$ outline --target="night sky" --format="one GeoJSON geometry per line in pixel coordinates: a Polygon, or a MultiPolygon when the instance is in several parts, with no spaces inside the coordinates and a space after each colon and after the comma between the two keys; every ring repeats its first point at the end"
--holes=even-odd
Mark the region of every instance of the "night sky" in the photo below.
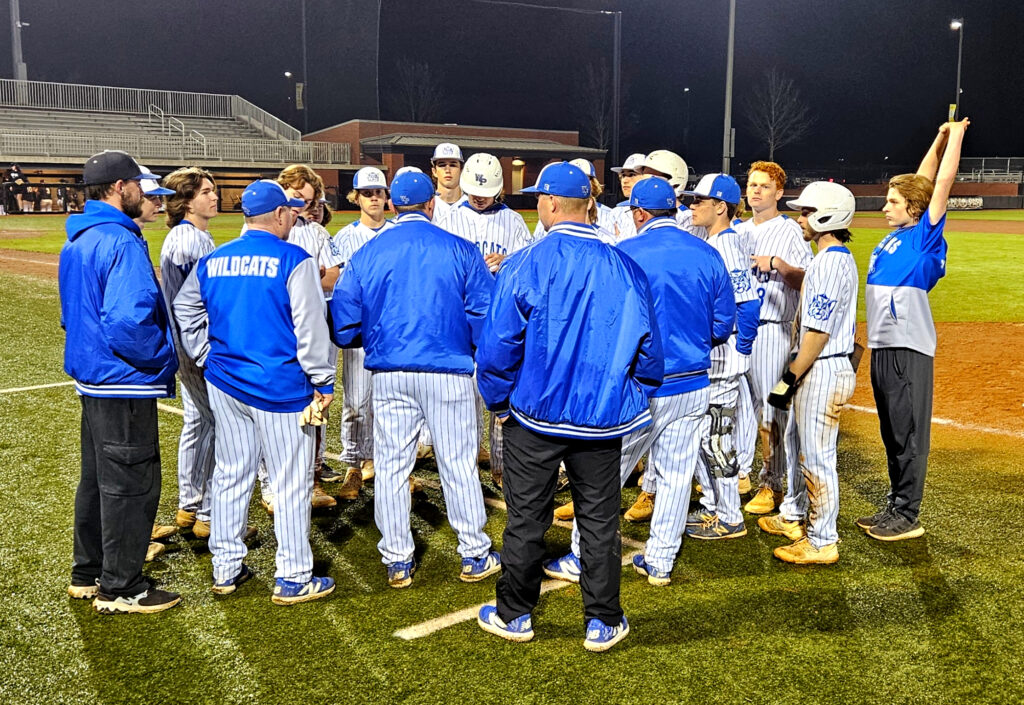
{"type": "MultiPolygon", "coordinates": [[[[1024,156],[1024,136],[1020,116],[1024,108],[1024,4],[1015,0],[737,0],[734,111],[739,164],[764,156],[764,150],[743,127],[744,97],[772,66],[791,78],[819,119],[804,141],[783,148],[775,157],[784,164],[828,169],[863,163],[913,164],[921,156],[955,96],[957,34],[948,28],[951,17],[965,20],[962,113],[973,120],[964,149],[967,156],[1024,156]]],[[[400,62],[428,64],[438,77],[445,98],[439,121],[499,126],[577,129],[580,125],[573,98],[587,64],[612,66],[612,20],[608,16],[495,5],[458,0],[307,0],[310,130],[355,118],[392,118],[388,91],[400,62]]],[[[82,0],[21,0],[23,50],[30,80],[55,81],[238,94],[287,119],[289,84],[283,71],[302,72],[300,0],[177,0],[171,3],[82,0]]],[[[727,0],[562,0],[537,3],[550,7],[622,11],[623,154],[663,147],[679,152],[700,172],[720,167],[728,13],[727,0]],[[682,143],[687,111],[685,87],[690,87],[689,144],[682,143]]],[[[0,7],[0,76],[13,77],[7,2],[0,7]]]]}

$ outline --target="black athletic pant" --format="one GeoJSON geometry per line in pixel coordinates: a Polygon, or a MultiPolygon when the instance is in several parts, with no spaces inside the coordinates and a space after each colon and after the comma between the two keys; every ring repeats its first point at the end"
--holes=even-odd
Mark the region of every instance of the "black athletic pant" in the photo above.
{"type": "Polygon", "coordinates": [[[89,584],[99,578],[101,593],[108,596],[132,596],[150,588],[142,572],[160,494],[160,465],[156,399],[121,399],[81,396],[82,408],[81,443],[81,475],[75,499],[74,542],[72,582],[79,585],[89,584]]]}
{"type": "Polygon", "coordinates": [[[880,424],[881,436],[886,450],[890,483],[889,499],[896,511],[910,521],[917,520],[923,495],[929,450],[933,392],[933,358],[913,350],[902,348],[880,348],[871,352],[871,381],[880,424]]]}
{"type": "Polygon", "coordinates": [[[497,613],[506,623],[533,610],[539,598],[545,549],[544,536],[552,524],[554,498],[559,466],[564,460],[581,537],[580,543],[582,572],[580,583],[584,602],[585,622],[596,617],[611,626],[619,625],[623,615],[619,600],[621,564],[621,538],[619,528],[621,439],[577,440],[539,434],[523,427],[511,416],[503,426],[504,456],[503,491],[508,511],[502,551],[502,574],[497,584],[497,613]]]}

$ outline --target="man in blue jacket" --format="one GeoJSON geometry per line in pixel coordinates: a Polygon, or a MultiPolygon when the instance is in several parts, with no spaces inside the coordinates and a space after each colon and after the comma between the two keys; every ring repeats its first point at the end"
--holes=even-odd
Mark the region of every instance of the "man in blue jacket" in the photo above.
{"type": "Polygon", "coordinates": [[[415,567],[408,484],[416,458],[416,442],[423,424],[430,430],[449,519],[458,539],[462,565],[459,577],[464,582],[477,582],[501,570],[500,558],[483,529],[486,518],[477,464],[478,424],[473,380],[474,357],[494,281],[477,246],[430,223],[435,203],[433,184],[424,173],[410,171],[396,176],[391,186],[391,201],[398,215],[393,226],[367,242],[348,261],[330,303],[333,339],[341,348],[364,347],[364,367],[372,373],[374,423],[375,521],[383,537],[378,545],[391,588],[409,587],[415,567]],[[427,303],[431,314],[423,315],[427,303]]]}
{"type": "Polygon", "coordinates": [[[630,628],[619,603],[621,549],[619,535],[621,437],[651,423],[649,397],[661,383],[664,366],[653,301],[646,277],[638,265],[624,254],[600,241],[594,226],[585,224],[591,199],[590,180],[579,168],[562,161],[543,168],[535,186],[523,191],[538,193],[538,214],[548,234],[544,239],[509,257],[499,272],[477,359],[479,387],[487,407],[502,420],[506,455],[503,491],[509,511],[503,546],[504,566],[497,588],[497,605],[482,607],[477,622],[484,630],[513,641],[527,641],[534,637],[530,614],[539,599],[545,532],[551,523],[559,463],[565,462],[581,536],[581,576],[586,628],[585,649],[604,652],[627,635],[630,628]]]}
{"type": "Polygon", "coordinates": [[[81,446],[82,468],[75,501],[74,554],[69,595],[75,598],[94,598],[94,608],[101,613],[133,612],[153,613],[175,606],[181,599],[176,593],[153,589],[142,573],[161,488],[156,398],[173,396],[177,364],[167,312],[149,256],[147,244],[133,218],[142,217],[143,192],[139,180],[150,177],[130,155],[120,151],[104,151],[87,160],[83,174],[87,199],[83,213],[67,218],[68,240],[61,252],[59,270],[62,327],[66,330],[65,371],[73,379],[82,404],[81,446]]]}

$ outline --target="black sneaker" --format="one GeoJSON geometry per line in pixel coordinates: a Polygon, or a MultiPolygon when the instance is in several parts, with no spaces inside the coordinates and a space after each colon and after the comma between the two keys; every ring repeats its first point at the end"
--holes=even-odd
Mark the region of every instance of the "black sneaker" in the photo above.
{"type": "Polygon", "coordinates": [[[344,480],[346,476],[345,473],[339,473],[326,463],[322,463],[320,467],[320,482],[335,482],[344,480]]]}
{"type": "Polygon", "coordinates": [[[875,525],[867,530],[867,535],[875,539],[883,541],[896,541],[915,538],[923,535],[925,531],[918,520],[908,520],[897,512],[892,512],[886,516],[875,525]]]}
{"type": "Polygon", "coordinates": [[[892,512],[892,504],[887,502],[886,506],[878,512],[872,515],[859,518],[855,520],[855,524],[860,528],[866,531],[878,524],[887,516],[892,512]]]}
{"type": "Polygon", "coordinates": [[[172,608],[180,602],[180,595],[172,592],[151,588],[133,596],[112,596],[99,593],[93,603],[94,609],[102,614],[133,613],[153,613],[172,608]]]}

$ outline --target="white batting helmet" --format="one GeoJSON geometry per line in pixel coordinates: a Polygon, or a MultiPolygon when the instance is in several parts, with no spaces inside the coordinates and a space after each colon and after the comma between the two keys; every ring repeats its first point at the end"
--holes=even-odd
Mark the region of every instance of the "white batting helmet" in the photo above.
{"type": "Polygon", "coordinates": [[[460,186],[462,191],[469,195],[483,197],[496,197],[501,191],[503,187],[503,172],[501,164],[498,158],[492,155],[484,153],[477,153],[470,156],[466,161],[460,176],[460,186]]]}
{"type": "Polygon", "coordinates": [[[668,150],[655,150],[647,155],[642,167],[652,169],[664,174],[678,196],[685,190],[689,176],[689,171],[686,162],[677,154],[668,150]]]}
{"type": "Polygon", "coordinates": [[[589,177],[596,178],[596,171],[592,162],[584,158],[579,158],[569,161],[570,164],[580,169],[589,177]]]}
{"type": "Polygon", "coordinates": [[[829,232],[848,228],[855,214],[856,204],[854,195],[845,187],[837,183],[820,181],[811,183],[804,188],[797,199],[786,202],[789,207],[795,210],[807,208],[815,210],[806,219],[815,232],[829,232]]]}

